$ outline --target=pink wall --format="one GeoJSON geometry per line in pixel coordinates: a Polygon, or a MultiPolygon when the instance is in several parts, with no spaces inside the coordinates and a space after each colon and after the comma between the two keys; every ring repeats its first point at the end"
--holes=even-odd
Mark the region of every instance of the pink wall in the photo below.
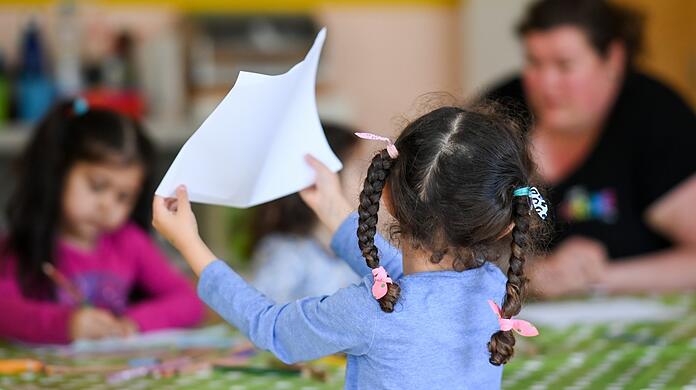
{"type": "MultiPolygon", "coordinates": [[[[448,92],[461,95],[460,64],[458,10],[454,7],[432,6],[334,6],[322,7],[317,13],[318,22],[327,26],[328,34],[321,61],[320,80],[319,100],[339,100],[349,114],[342,119],[359,130],[392,136],[396,136],[401,129],[404,115],[411,117],[420,110],[415,101],[420,95],[431,92],[448,92]]],[[[362,144],[355,159],[344,168],[343,175],[348,197],[356,201],[359,193],[366,168],[373,152],[384,145],[362,140],[362,144]]]]}
{"type": "Polygon", "coordinates": [[[398,131],[394,118],[409,111],[415,99],[421,94],[436,91],[461,92],[458,35],[458,16],[455,7],[433,6],[363,6],[359,7],[337,6],[326,6],[318,11],[318,20],[329,28],[322,64],[327,69],[326,80],[330,90],[325,92],[340,95],[351,107],[353,125],[363,130],[386,134],[393,134],[398,131]]]}

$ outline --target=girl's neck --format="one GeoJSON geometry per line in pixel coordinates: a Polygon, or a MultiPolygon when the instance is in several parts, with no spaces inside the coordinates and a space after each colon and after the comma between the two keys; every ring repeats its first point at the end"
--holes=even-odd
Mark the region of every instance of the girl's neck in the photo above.
{"type": "Polygon", "coordinates": [[[85,237],[81,235],[66,229],[61,229],[59,235],[60,241],[66,244],[71,247],[79,250],[85,252],[91,252],[95,250],[98,241],[96,237],[85,237]]]}
{"type": "Polygon", "coordinates": [[[415,273],[440,271],[453,270],[453,258],[449,255],[444,256],[440,262],[436,264],[430,261],[433,252],[414,248],[410,242],[403,240],[401,247],[403,258],[403,269],[404,275],[414,274],[415,273]]]}

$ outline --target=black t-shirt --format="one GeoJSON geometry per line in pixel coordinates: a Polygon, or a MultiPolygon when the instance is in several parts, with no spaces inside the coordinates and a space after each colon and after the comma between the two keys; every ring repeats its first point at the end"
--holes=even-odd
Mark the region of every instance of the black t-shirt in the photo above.
{"type": "MultiPolygon", "coordinates": [[[[674,92],[653,78],[637,73],[630,73],[627,77],[598,141],[582,165],[558,184],[548,189],[554,227],[552,246],[569,236],[578,235],[596,239],[605,244],[612,259],[652,252],[670,246],[670,242],[646,225],[644,213],[656,200],[696,172],[696,116],[686,103],[674,92]]],[[[493,89],[488,96],[506,105],[512,104],[523,111],[523,115],[529,115],[520,79],[516,78],[493,89]]]]}

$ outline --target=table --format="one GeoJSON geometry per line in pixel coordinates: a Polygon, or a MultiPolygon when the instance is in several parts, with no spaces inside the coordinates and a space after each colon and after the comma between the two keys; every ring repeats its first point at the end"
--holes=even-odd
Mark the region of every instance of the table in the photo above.
{"type": "Polygon", "coordinates": [[[255,350],[248,341],[230,327],[222,324],[194,330],[168,331],[150,333],[130,339],[117,339],[77,343],[71,346],[53,347],[28,347],[15,344],[0,343],[0,359],[25,358],[34,358],[49,366],[53,374],[35,373],[25,373],[17,375],[0,375],[0,389],[74,389],[83,390],[130,389],[279,389],[294,389],[317,390],[342,388],[345,362],[345,357],[329,357],[304,365],[302,372],[297,368],[285,365],[267,352],[255,350]],[[136,368],[128,365],[137,362],[149,364],[159,361],[172,363],[185,360],[184,368],[190,372],[156,377],[149,375],[131,379],[123,378],[119,381],[111,383],[113,373],[136,368]],[[198,369],[198,364],[191,365],[187,363],[223,361],[236,367],[198,369]],[[65,369],[76,369],[93,371],[85,373],[65,373],[65,369]],[[64,372],[56,374],[56,369],[64,372]]]}
{"type": "Polygon", "coordinates": [[[686,312],[682,317],[660,322],[642,322],[626,324],[603,324],[592,326],[574,325],[562,330],[540,328],[541,336],[533,339],[518,338],[518,355],[504,368],[503,389],[696,389],[696,296],[683,295],[654,298],[671,305],[686,308],[686,312]]]}
{"type": "MultiPolygon", "coordinates": [[[[601,324],[589,326],[573,325],[563,329],[540,327],[541,336],[527,339],[518,337],[516,356],[504,369],[503,389],[696,389],[696,294],[654,298],[668,304],[687,308],[685,316],[668,321],[621,324],[601,324]]],[[[48,376],[30,374],[0,377],[0,389],[141,389],[151,388],[174,389],[302,389],[306,390],[341,389],[344,370],[340,368],[331,371],[327,382],[280,373],[264,373],[256,374],[232,371],[228,372],[213,371],[160,379],[142,378],[116,385],[105,384],[104,376],[100,374],[48,376]]],[[[27,349],[6,345],[0,348],[0,358],[27,356],[27,349]]],[[[269,354],[263,353],[254,358],[253,365],[263,367],[268,365],[269,354]]]]}

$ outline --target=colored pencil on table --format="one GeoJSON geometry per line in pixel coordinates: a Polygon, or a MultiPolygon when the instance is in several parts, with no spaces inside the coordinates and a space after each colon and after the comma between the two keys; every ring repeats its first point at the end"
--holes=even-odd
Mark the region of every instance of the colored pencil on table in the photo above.
{"type": "Polygon", "coordinates": [[[151,371],[151,366],[141,366],[139,367],[131,368],[119,371],[112,374],[108,376],[107,381],[109,384],[113,384],[122,382],[130,380],[136,378],[147,376],[151,371]]]}
{"type": "Polygon", "coordinates": [[[37,360],[31,359],[0,359],[0,374],[4,375],[8,375],[19,374],[27,372],[39,372],[44,368],[43,363],[37,360]]]}
{"type": "Polygon", "coordinates": [[[164,361],[158,364],[149,365],[130,368],[118,371],[108,376],[107,381],[109,384],[113,384],[122,382],[137,378],[144,377],[149,375],[162,376],[168,376],[177,372],[188,365],[192,364],[192,359],[189,357],[182,357],[164,361]]]}

